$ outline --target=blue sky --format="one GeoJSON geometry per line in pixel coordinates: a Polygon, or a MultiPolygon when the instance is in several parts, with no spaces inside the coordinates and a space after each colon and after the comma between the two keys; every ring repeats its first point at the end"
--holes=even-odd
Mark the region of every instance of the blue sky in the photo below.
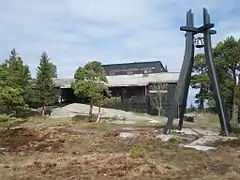
{"type": "MultiPolygon", "coordinates": [[[[46,51],[58,68],[58,73],[60,77],[72,77],[77,67],[82,65],[91,60],[100,60],[103,64],[114,63],[159,60],[168,65],[169,71],[179,71],[181,66],[184,50],[184,33],[179,30],[179,27],[185,24],[185,14],[187,10],[192,9],[195,15],[195,21],[196,25],[200,25],[202,16],[202,8],[206,7],[209,11],[218,32],[213,38],[213,45],[231,35],[238,37],[240,36],[240,4],[238,0],[199,0],[195,1],[191,0],[50,0],[33,1],[31,0],[10,0],[6,1],[0,0],[0,62],[8,57],[11,49],[15,47],[19,54],[30,67],[31,71],[34,77],[36,68],[39,62],[39,58],[42,52],[46,51]]],[[[194,95],[192,91],[189,96],[190,100],[194,95]]]]}

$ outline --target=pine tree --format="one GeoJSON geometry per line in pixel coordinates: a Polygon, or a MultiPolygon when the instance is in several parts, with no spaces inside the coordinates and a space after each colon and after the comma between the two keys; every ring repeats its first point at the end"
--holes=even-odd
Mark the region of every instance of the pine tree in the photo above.
{"type": "MultiPolygon", "coordinates": [[[[219,42],[213,50],[213,56],[216,67],[216,70],[220,86],[220,90],[229,113],[233,120],[237,123],[238,107],[240,104],[240,99],[239,101],[240,95],[240,90],[238,82],[238,78],[240,75],[240,39],[236,40],[234,37],[230,36],[225,41],[219,42]]],[[[195,57],[193,74],[191,81],[191,86],[196,89],[200,89],[199,93],[196,96],[196,100],[199,104],[201,108],[205,100],[209,103],[210,107],[215,109],[214,94],[213,94],[208,75],[208,71],[205,58],[203,54],[197,54],[195,57]]]]}
{"type": "Polygon", "coordinates": [[[237,98],[238,94],[238,78],[240,74],[239,72],[240,68],[240,39],[235,39],[232,35],[222,42],[219,42],[215,48],[214,49],[214,56],[217,58],[215,59],[221,62],[221,66],[223,70],[221,71],[224,76],[224,77],[220,78],[224,80],[225,88],[225,95],[227,102],[228,106],[231,107],[231,116],[233,120],[237,123],[238,119],[237,120],[238,112],[238,102],[237,98]]]}
{"type": "Polygon", "coordinates": [[[53,78],[57,78],[57,68],[55,64],[51,63],[50,64],[50,65],[52,69],[52,76],[53,78]]]}
{"type": "Polygon", "coordinates": [[[54,86],[53,77],[54,79],[53,67],[52,69],[53,65],[50,61],[50,59],[48,56],[46,52],[43,52],[41,56],[40,63],[37,70],[36,87],[37,96],[38,100],[42,106],[43,107],[51,104],[55,102],[56,100],[56,92],[54,86]]]}
{"type": "Polygon", "coordinates": [[[0,110],[2,113],[11,114],[18,116],[25,110],[27,109],[27,106],[25,97],[26,93],[29,83],[29,81],[31,78],[29,67],[23,63],[22,59],[17,54],[15,49],[14,48],[11,52],[9,59],[5,60],[5,62],[0,65],[0,110]]]}
{"type": "Polygon", "coordinates": [[[29,67],[23,63],[23,60],[17,54],[15,49],[14,48],[11,52],[9,59],[6,60],[3,64],[4,69],[8,72],[9,75],[8,75],[6,79],[6,83],[11,87],[15,88],[19,88],[24,92],[25,92],[27,87],[28,87],[31,76],[29,69],[29,67]]]}

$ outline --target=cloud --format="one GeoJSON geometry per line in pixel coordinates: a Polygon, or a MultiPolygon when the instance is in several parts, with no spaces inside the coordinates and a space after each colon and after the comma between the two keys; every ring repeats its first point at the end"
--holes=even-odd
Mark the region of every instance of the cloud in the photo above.
{"type": "Polygon", "coordinates": [[[179,27],[185,24],[185,14],[190,8],[194,11],[196,25],[201,25],[202,21],[202,8],[207,7],[219,33],[212,38],[214,46],[218,41],[223,40],[229,35],[233,35],[239,37],[240,33],[239,20],[239,10],[240,6],[237,0],[230,0],[226,1],[220,0],[200,0],[196,1],[186,0],[170,0],[166,1],[162,0],[89,0],[53,0],[49,1],[45,0],[38,1],[24,0],[19,1],[13,0],[9,0],[1,2],[0,11],[0,62],[8,57],[11,49],[14,47],[26,63],[30,66],[33,76],[35,76],[35,71],[38,64],[40,55],[43,51],[47,51],[53,62],[57,65],[59,76],[64,77],[71,77],[78,66],[81,66],[88,61],[93,60],[98,60],[105,64],[112,63],[159,60],[168,65],[169,71],[180,71],[184,53],[184,33],[179,31],[179,27]]]}

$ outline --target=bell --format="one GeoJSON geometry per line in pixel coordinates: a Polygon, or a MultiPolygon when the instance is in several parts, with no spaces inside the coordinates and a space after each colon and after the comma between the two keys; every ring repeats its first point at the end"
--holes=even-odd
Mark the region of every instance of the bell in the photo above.
{"type": "Polygon", "coordinates": [[[200,38],[196,38],[196,48],[203,48],[204,47],[203,38],[199,37],[200,38]]]}

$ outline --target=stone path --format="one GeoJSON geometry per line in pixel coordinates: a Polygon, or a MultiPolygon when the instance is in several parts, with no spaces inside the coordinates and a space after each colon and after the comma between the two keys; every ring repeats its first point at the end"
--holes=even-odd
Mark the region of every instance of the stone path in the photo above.
{"type": "Polygon", "coordinates": [[[218,131],[209,130],[197,129],[193,128],[193,129],[188,128],[184,128],[180,131],[176,131],[174,132],[181,133],[191,135],[198,135],[202,136],[202,137],[188,144],[180,144],[180,146],[188,148],[193,148],[198,150],[205,151],[217,149],[217,148],[209,146],[208,145],[208,144],[212,144],[216,141],[218,140],[225,141],[229,139],[238,139],[235,137],[226,137],[220,136],[218,131]]]}
{"type": "MultiPolygon", "coordinates": [[[[156,135],[156,138],[160,139],[162,141],[168,141],[175,138],[178,139],[184,139],[191,140],[191,138],[184,137],[184,135],[201,136],[200,138],[191,142],[186,144],[180,143],[179,145],[180,147],[191,148],[201,151],[215,150],[218,148],[214,147],[208,145],[210,144],[214,144],[214,142],[218,140],[225,141],[231,139],[238,139],[235,137],[226,137],[220,136],[218,132],[217,131],[207,130],[197,129],[193,128],[193,129],[188,128],[184,128],[180,131],[176,130],[172,132],[178,133],[176,134],[168,134],[170,135],[160,134],[156,135]]],[[[134,138],[135,136],[134,131],[137,129],[131,128],[126,127],[122,129],[126,131],[124,132],[124,131],[120,133],[119,137],[122,138],[126,139],[127,138],[134,138]],[[132,131],[130,132],[126,132],[127,131],[132,131]]]]}

